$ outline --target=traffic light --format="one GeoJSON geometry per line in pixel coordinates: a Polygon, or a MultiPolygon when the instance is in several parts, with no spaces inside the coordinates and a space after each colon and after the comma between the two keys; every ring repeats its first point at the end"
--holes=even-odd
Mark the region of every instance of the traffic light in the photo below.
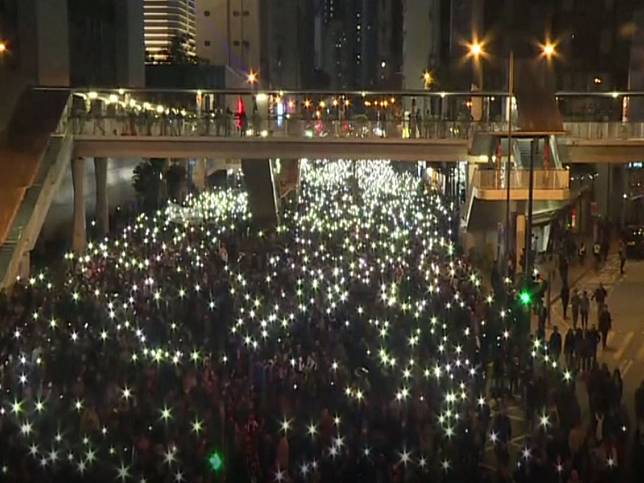
{"type": "Polygon", "coordinates": [[[208,460],[211,469],[217,473],[221,471],[223,468],[223,459],[219,452],[215,450],[209,455],[208,460]]]}
{"type": "Polygon", "coordinates": [[[520,303],[525,306],[531,305],[532,301],[532,294],[526,289],[524,289],[520,292],[519,297],[520,303]]]}

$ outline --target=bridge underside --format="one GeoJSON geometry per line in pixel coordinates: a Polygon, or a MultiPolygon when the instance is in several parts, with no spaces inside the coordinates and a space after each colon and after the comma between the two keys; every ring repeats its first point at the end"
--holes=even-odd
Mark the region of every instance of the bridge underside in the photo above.
{"type": "MultiPolygon", "coordinates": [[[[320,159],[387,159],[414,162],[421,160],[437,162],[479,161],[470,157],[467,140],[425,139],[362,139],[358,138],[330,139],[241,138],[137,137],[121,137],[115,138],[91,136],[74,136],[74,155],[81,157],[107,157],[111,158],[154,157],[183,159],[190,158],[295,159],[301,158],[320,159]]],[[[565,163],[602,163],[623,164],[644,159],[644,139],[628,140],[581,140],[570,138],[558,139],[561,161],[565,163]]]]}
{"type": "Polygon", "coordinates": [[[599,140],[595,141],[591,140],[577,141],[578,140],[558,141],[562,162],[581,163],[597,163],[620,164],[644,160],[644,139],[639,140],[629,140],[617,141],[599,140]]]}
{"type": "Polygon", "coordinates": [[[128,137],[110,138],[90,136],[75,136],[75,155],[87,157],[110,157],[114,158],[133,157],[193,158],[231,158],[254,159],[279,158],[344,159],[389,159],[414,162],[419,160],[453,162],[468,160],[468,144],[466,140],[440,140],[362,139],[358,138],[336,139],[318,139],[254,138],[210,138],[128,137]]]}

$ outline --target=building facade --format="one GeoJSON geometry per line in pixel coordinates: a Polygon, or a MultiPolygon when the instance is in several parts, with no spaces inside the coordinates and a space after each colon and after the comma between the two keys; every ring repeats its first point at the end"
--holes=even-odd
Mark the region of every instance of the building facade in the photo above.
{"type": "Polygon", "coordinates": [[[146,58],[148,62],[172,62],[176,56],[183,55],[193,59],[196,55],[196,0],[144,0],[144,22],[146,58]]]}
{"type": "Polygon", "coordinates": [[[40,85],[51,86],[61,86],[144,87],[145,81],[143,30],[143,0],[18,0],[0,0],[0,35],[6,49],[0,57],[0,89],[4,95],[0,96],[0,131],[11,113],[15,103],[26,86],[40,85]]]}
{"type": "Polygon", "coordinates": [[[341,89],[346,88],[377,88],[394,87],[400,72],[402,45],[400,33],[402,26],[402,0],[379,0],[375,2],[366,0],[320,0],[316,5],[314,12],[314,55],[316,68],[328,76],[329,87],[341,89]]]}
{"type": "Polygon", "coordinates": [[[260,66],[262,32],[261,34],[262,4],[259,0],[198,0],[196,7],[196,54],[202,60],[214,65],[226,65],[239,72],[247,72],[251,69],[258,71],[260,66]]]}

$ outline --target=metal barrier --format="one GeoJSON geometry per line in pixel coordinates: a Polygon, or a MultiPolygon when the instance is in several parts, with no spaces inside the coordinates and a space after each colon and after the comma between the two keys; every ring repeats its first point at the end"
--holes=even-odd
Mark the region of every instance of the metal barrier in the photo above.
{"type": "Polygon", "coordinates": [[[416,129],[403,121],[325,120],[309,120],[289,118],[280,120],[258,118],[241,125],[238,120],[227,116],[186,116],[131,114],[121,114],[97,116],[78,114],[72,117],[73,133],[79,135],[106,137],[135,136],[172,137],[234,137],[245,138],[264,137],[299,138],[390,138],[415,140],[424,139],[468,139],[477,128],[476,123],[455,121],[431,121],[416,129]]]}
{"type": "MultiPolygon", "coordinates": [[[[541,169],[533,171],[533,188],[536,190],[558,190],[569,189],[570,183],[570,174],[568,169],[553,169],[545,170],[541,169]]],[[[478,169],[473,173],[472,186],[478,189],[495,190],[507,188],[505,170],[498,170],[478,169]]],[[[530,170],[522,169],[513,169],[510,173],[510,189],[529,189],[530,170]]]]}
{"type": "Polygon", "coordinates": [[[634,139],[644,139],[644,122],[564,122],[564,129],[570,137],[589,140],[634,139]]]}
{"type": "MultiPolygon", "coordinates": [[[[96,91],[77,89],[72,91],[68,116],[73,122],[73,133],[97,136],[234,136],[344,137],[416,139],[468,139],[476,132],[507,132],[507,94],[496,92],[391,91],[385,92],[351,91],[340,92],[320,91],[192,90],[104,89],[96,91]]],[[[644,139],[644,122],[617,122],[621,115],[620,107],[625,101],[644,102],[644,92],[561,92],[556,94],[564,119],[564,127],[570,137],[584,139],[644,139]]]]}

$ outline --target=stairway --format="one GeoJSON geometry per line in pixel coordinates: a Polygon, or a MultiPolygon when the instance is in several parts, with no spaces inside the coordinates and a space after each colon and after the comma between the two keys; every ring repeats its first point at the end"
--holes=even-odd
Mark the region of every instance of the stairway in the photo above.
{"type": "Polygon", "coordinates": [[[70,93],[64,90],[58,91],[27,90],[20,99],[8,128],[5,142],[0,147],[0,169],[3,173],[0,179],[0,288],[10,285],[14,281],[24,255],[33,249],[51,202],[72,155],[72,135],[64,133],[56,134],[65,115],[70,93]]]}
{"type": "MultiPolygon", "coordinates": [[[[517,166],[521,169],[530,169],[530,161],[531,139],[515,139],[519,153],[519,158],[517,161],[517,166]]],[[[534,156],[534,169],[543,169],[544,165],[544,145],[542,140],[537,145],[534,156]]]]}

